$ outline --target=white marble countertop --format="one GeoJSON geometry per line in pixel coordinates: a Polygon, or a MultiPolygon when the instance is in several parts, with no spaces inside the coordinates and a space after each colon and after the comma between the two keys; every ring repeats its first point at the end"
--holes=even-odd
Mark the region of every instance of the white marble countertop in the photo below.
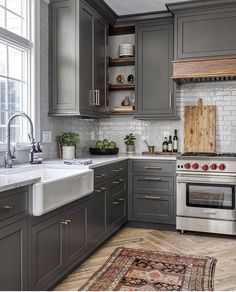
{"type": "Polygon", "coordinates": [[[85,161],[91,159],[93,163],[89,165],[68,165],[64,164],[64,161],[60,159],[48,161],[44,161],[42,165],[29,165],[31,164],[14,165],[12,169],[0,168],[0,192],[28,185],[31,185],[40,181],[41,179],[40,172],[34,171],[43,168],[48,168],[46,167],[55,168],[77,169],[81,172],[83,169],[85,172],[88,170],[96,167],[103,166],[113,163],[124,161],[128,159],[132,159],[134,160],[138,159],[147,160],[168,160],[175,161],[177,156],[169,155],[153,155],[153,156],[138,154],[129,155],[125,154],[119,154],[121,155],[109,156],[90,156],[78,159],[78,161],[85,161]]]}

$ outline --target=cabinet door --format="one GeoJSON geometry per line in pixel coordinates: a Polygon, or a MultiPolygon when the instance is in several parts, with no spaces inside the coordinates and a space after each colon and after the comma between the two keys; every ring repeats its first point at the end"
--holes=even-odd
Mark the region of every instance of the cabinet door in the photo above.
{"type": "Polygon", "coordinates": [[[109,222],[111,227],[114,227],[115,225],[119,225],[123,223],[127,220],[127,194],[125,193],[123,193],[116,196],[110,197],[110,222],[109,222]]]}
{"type": "Polygon", "coordinates": [[[60,1],[51,4],[51,43],[51,90],[50,113],[65,114],[75,113],[77,109],[76,92],[76,42],[75,44],[76,36],[76,0],[68,0],[66,1],[60,1]]]}
{"type": "Polygon", "coordinates": [[[143,194],[133,193],[133,218],[140,221],[145,222],[161,223],[170,224],[175,224],[174,197],[172,196],[161,195],[151,194],[143,194]]]}
{"type": "Polygon", "coordinates": [[[99,91],[98,100],[98,109],[103,111],[106,109],[107,105],[107,57],[107,26],[105,22],[100,16],[96,16],[94,20],[94,89],[99,91]]]}
{"type": "Polygon", "coordinates": [[[81,110],[86,111],[93,111],[94,109],[95,98],[94,93],[94,64],[93,59],[94,59],[93,55],[94,49],[94,11],[87,5],[81,1],[80,4],[80,106],[81,110]]]}
{"type": "Polygon", "coordinates": [[[80,260],[88,249],[88,228],[89,206],[89,202],[79,203],[81,204],[68,210],[64,216],[65,218],[65,222],[69,222],[65,226],[66,233],[65,244],[65,261],[67,266],[77,260],[80,260]]]}
{"type": "Polygon", "coordinates": [[[107,183],[103,183],[103,184],[95,186],[95,190],[92,196],[91,205],[92,203],[92,213],[91,211],[92,221],[91,227],[92,231],[91,234],[92,242],[95,244],[102,241],[106,234],[107,228],[107,215],[106,211],[107,205],[108,191],[108,187],[107,183]]]}
{"type": "Polygon", "coordinates": [[[146,118],[161,119],[175,116],[174,84],[171,78],[172,74],[172,64],[174,48],[173,47],[173,24],[172,22],[168,24],[153,23],[148,25],[137,25],[137,50],[136,54],[137,62],[137,67],[136,71],[137,79],[137,87],[136,114],[137,118],[146,118]]]}
{"type": "Polygon", "coordinates": [[[1,261],[0,268],[0,291],[14,291],[27,290],[27,227],[27,220],[25,219],[0,229],[0,257],[1,261]]]}
{"type": "Polygon", "coordinates": [[[63,233],[65,232],[65,228],[63,224],[62,225],[63,219],[61,215],[57,215],[40,223],[36,225],[32,226],[31,234],[32,246],[31,256],[32,260],[31,264],[32,268],[32,290],[40,290],[44,289],[45,285],[48,285],[49,281],[53,279],[57,274],[63,270],[63,233]]]}

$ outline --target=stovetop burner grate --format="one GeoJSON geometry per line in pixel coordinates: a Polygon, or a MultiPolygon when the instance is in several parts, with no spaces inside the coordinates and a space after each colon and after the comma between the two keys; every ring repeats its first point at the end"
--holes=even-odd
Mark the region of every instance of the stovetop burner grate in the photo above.
{"type": "Polygon", "coordinates": [[[206,152],[187,152],[180,155],[183,157],[236,157],[236,153],[222,153],[206,152]]]}

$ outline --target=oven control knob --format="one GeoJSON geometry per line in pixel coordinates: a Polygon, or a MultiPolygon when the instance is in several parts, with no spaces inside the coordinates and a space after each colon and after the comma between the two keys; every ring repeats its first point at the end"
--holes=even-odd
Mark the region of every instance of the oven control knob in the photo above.
{"type": "Polygon", "coordinates": [[[222,171],[225,170],[226,167],[225,164],[220,164],[218,168],[222,171]]]}
{"type": "Polygon", "coordinates": [[[217,168],[217,164],[213,163],[215,164],[211,164],[210,166],[211,170],[216,170],[217,168]]]}
{"type": "Polygon", "coordinates": [[[184,166],[185,169],[190,169],[191,168],[191,164],[189,163],[185,163],[184,166]]]}
{"type": "Polygon", "coordinates": [[[199,168],[199,164],[198,163],[194,163],[192,166],[193,169],[198,169],[199,168]]]}
{"type": "Polygon", "coordinates": [[[207,171],[208,170],[208,166],[209,165],[206,164],[202,165],[202,169],[203,171],[207,171]]]}

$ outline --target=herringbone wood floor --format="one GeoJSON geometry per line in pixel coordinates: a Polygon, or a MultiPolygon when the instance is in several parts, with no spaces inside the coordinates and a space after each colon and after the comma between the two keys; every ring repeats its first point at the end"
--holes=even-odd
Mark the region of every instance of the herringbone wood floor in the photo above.
{"type": "Polygon", "coordinates": [[[68,291],[77,290],[102,266],[113,251],[118,247],[124,246],[131,248],[137,248],[151,250],[155,250],[187,254],[209,256],[215,257],[218,260],[216,268],[215,281],[215,290],[236,290],[236,237],[231,237],[193,233],[186,233],[182,235],[176,232],[162,231],[144,229],[128,228],[123,228],[100,248],[85,262],[58,286],[55,290],[60,291],[68,291]]]}

